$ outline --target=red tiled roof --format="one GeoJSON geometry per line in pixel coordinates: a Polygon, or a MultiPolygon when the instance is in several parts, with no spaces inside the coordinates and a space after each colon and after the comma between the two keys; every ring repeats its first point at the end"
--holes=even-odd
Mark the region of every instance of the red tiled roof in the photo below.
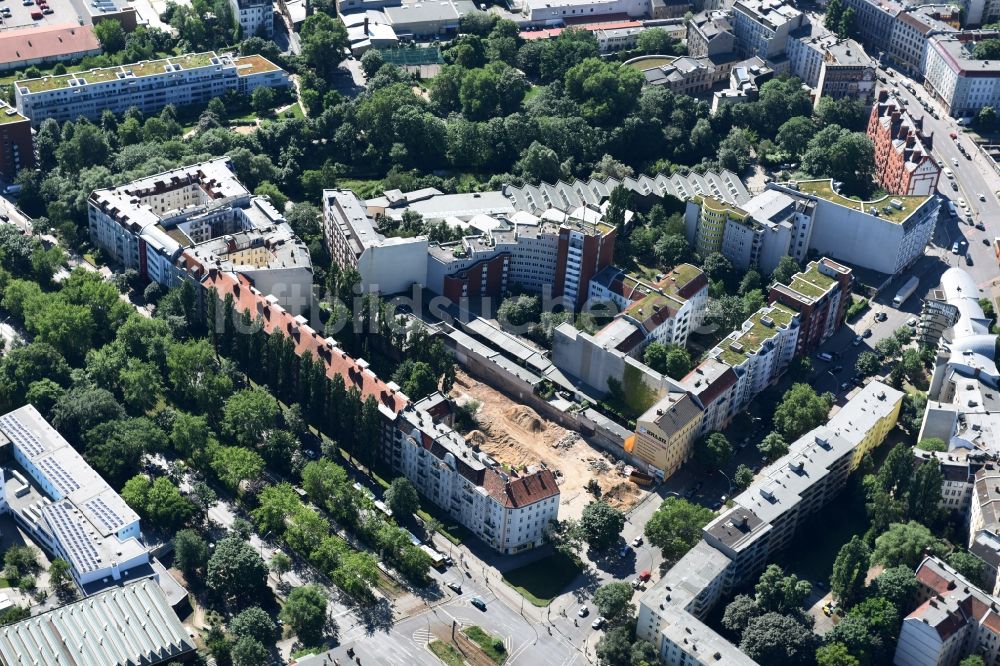
{"type": "MultiPolygon", "coordinates": [[[[601,23],[592,23],[581,25],[568,26],[573,28],[594,31],[605,29],[621,29],[637,27],[641,27],[642,23],[638,21],[623,20],[625,21],[612,21],[601,23]]],[[[522,31],[519,36],[526,41],[554,38],[560,35],[567,28],[552,28],[540,30],[530,30],[522,31]]],[[[567,17],[566,23],[571,23],[567,17]]]]}
{"type": "Polygon", "coordinates": [[[559,494],[559,490],[551,470],[543,469],[529,475],[511,479],[505,482],[502,474],[490,468],[483,479],[483,486],[491,496],[504,506],[510,508],[520,508],[559,494]]]}
{"type": "Polygon", "coordinates": [[[269,335],[277,330],[294,341],[296,354],[301,356],[310,351],[314,361],[322,360],[326,368],[326,375],[331,378],[336,374],[342,377],[347,388],[356,387],[364,400],[371,395],[382,405],[398,414],[409,404],[409,400],[400,392],[392,389],[372,372],[360,366],[356,360],[338,348],[334,348],[327,340],[308,325],[297,322],[295,317],[278,305],[269,302],[266,295],[257,291],[246,277],[211,269],[202,282],[206,289],[215,288],[221,300],[228,294],[233,295],[235,312],[249,311],[252,318],[259,318],[263,322],[264,330],[269,335]]]}
{"type": "Polygon", "coordinates": [[[55,26],[36,26],[7,31],[0,33],[0,62],[15,63],[19,61],[59,57],[74,54],[100,51],[100,45],[91,26],[79,26],[72,23],[55,26]]]}
{"type": "Polygon", "coordinates": [[[982,625],[986,627],[994,633],[1000,634],[1000,614],[994,611],[990,610],[982,620],[982,625]]]}
{"type": "Polygon", "coordinates": [[[940,594],[946,594],[949,589],[949,585],[952,581],[940,575],[931,567],[926,565],[926,560],[918,569],[916,573],[917,580],[922,584],[940,594]]]}

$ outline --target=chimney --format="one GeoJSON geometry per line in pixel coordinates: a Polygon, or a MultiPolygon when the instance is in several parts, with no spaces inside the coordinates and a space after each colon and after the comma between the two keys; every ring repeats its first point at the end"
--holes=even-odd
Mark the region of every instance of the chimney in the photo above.
{"type": "Polygon", "coordinates": [[[369,18],[366,16],[364,20],[364,33],[365,35],[369,35],[369,18]]]}

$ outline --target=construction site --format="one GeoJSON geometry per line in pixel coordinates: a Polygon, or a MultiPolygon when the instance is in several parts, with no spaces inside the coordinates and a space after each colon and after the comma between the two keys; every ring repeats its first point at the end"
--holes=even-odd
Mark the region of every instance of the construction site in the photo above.
{"type": "Polygon", "coordinates": [[[561,502],[559,514],[561,519],[579,518],[585,506],[596,498],[587,486],[596,480],[602,500],[624,511],[643,499],[647,491],[629,480],[630,467],[610,454],[592,447],[578,434],[542,417],[531,408],[515,401],[459,369],[451,395],[459,405],[472,403],[477,407],[473,417],[477,428],[465,434],[467,440],[509,469],[520,470],[531,465],[541,465],[551,469],[560,486],[561,502]]]}

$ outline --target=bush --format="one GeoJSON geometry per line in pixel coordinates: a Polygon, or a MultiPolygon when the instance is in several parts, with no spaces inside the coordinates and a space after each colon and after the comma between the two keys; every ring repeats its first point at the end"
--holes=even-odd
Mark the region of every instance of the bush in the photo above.
{"type": "Polygon", "coordinates": [[[846,320],[852,320],[858,316],[869,307],[869,300],[865,298],[853,301],[846,311],[846,320]]]}

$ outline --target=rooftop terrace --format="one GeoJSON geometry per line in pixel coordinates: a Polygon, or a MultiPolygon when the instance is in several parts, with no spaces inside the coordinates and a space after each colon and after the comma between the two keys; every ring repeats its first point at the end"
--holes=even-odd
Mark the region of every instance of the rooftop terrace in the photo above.
{"type": "MultiPolygon", "coordinates": [[[[655,286],[660,290],[651,292],[627,308],[629,313],[641,319],[647,318],[664,306],[670,306],[676,308],[683,306],[687,299],[679,295],[680,290],[703,273],[700,269],[690,264],[681,264],[673,269],[659,282],[655,286]]],[[[641,283],[641,279],[635,276],[629,275],[624,279],[629,282],[641,283]]]]}
{"type": "Polygon", "coordinates": [[[775,336],[778,328],[789,325],[796,313],[788,307],[778,303],[774,303],[770,306],[760,309],[747,320],[752,325],[741,332],[735,339],[728,337],[720,343],[721,352],[719,359],[730,366],[739,366],[749,358],[750,354],[758,352],[765,341],[775,336]],[[740,346],[741,352],[731,348],[734,342],[740,346]],[[772,323],[766,323],[765,317],[772,323]]]}
{"type": "MultiPolygon", "coordinates": [[[[209,52],[188,54],[164,59],[139,62],[125,65],[93,69],[81,72],[16,81],[15,85],[32,93],[42,92],[72,86],[71,81],[76,80],[81,82],[77,85],[101,83],[121,78],[129,72],[135,77],[142,77],[165,73],[167,65],[175,65],[185,70],[211,66],[213,58],[218,58],[217,53],[209,52]]],[[[238,60],[257,59],[274,68],[276,67],[259,56],[249,56],[238,60]]]]}
{"type": "Polygon", "coordinates": [[[0,104],[0,125],[24,121],[28,120],[26,117],[20,114],[12,107],[0,104]]]}
{"type": "Polygon", "coordinates": [[[805,296],[813,298],[818,298],[824,295],[836,281],[831,277],[820,272],[819,269],[819,263],[813,262],[808,266],[806,271],[794,275],[789,285],[791,289],[805,296]]]}
{"type": "Polygon", "coordinates": [[[803,193],[821,198],[836,204],[862,212],[869,213],[872,208],[877,208],[880,217],[894,223],[901,223],[909,217],[915,209],[928,199],[928,196],[887,195],[879,199],[870,201],[863,201],[846,197],[835,192],[833,188],[832,180],[798,181],[798,190],[803,193]],[[899,208],[892,205],[892,201],[898,201],[903,205],[899,208]]]}

